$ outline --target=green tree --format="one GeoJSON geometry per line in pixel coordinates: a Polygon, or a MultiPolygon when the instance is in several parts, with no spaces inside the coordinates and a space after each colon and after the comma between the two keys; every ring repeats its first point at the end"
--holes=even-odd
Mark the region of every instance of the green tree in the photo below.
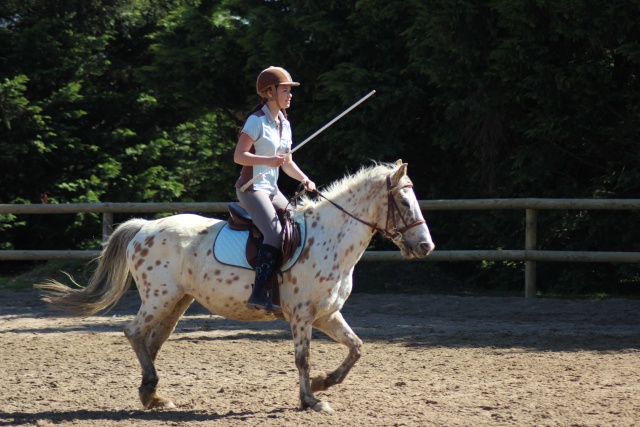
{"type": "MultiPolygon", "coordinates": [[[[222,110],[208,109],[196,100],[188,112],[172,98],[167,98],[139,78],[138,71],[151,64],[153,35],[163,19],[184,2],[178,1],[154,2],[126,0],[109,2],[95,1],[48,2],[34,1],[4,3],[0,9],[0,56],[5,66],[0,73],[0,104],[3,120],[0,135],[2,169],[0,173],[0,192],[3,203],[56,203],[112,201],[226,200],[232,191],[222,184],[222,175],[231,173],[224,158],[235,137],[233,120],[222,110]]],[[[98,218],[94,215],[79,215],[75,217],[30,218],[23,230],[12,228],[4,237],[16,247],[45,248],[95,245],[98,218]]]]}
{"type": "MultiPolygon", "coordinates": [[[[415,36],[412,57],[424,76],[438,89],[431,103],[441,117],[432,143],[442,147],[446,165],[457,159],[456,167],[440,176],[448,183],[439,189],[455,190],[459,197],[638,197],[638,140],[639,118],[637,105],[639,60],[638,27],[634,24],[640,11],[637,5],[626,2],[566,1],[556,2],[462,1],[431,2],[426,14],[417,13],[415,25],[410,30],[415,36]]],[[[575,249],[636,248],[632,234],[619,230],[623,214],[604,215],[569,212],[553,215],[557,222],[542,240],[541,247],[575,249]],[[601,230],[618,231],[609,235],[601,230]]],[[[498,243],[494,228],[501,223],[497,221],[469,222],[475,226],[462,229],[455,223],[447,232],[453,244],[460,247],[469,239],[486,248],[498,243]]],[[[618,276],[621,268],[609,265],[596,266],[586,265],[571,269],[585,283],[603,281],[618,276]]],[[[516,231],[523,226],[519,220],[501,225],[502,247],[521,247],[516,231]]],[[[562,276],[562,267],[545,266],[548,271],[562,276]]]]}

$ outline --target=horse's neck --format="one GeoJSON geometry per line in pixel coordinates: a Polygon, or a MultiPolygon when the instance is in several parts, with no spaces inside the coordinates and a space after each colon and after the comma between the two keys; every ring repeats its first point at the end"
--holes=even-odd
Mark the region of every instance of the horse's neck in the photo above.
{"type": "Polygon", "coordinates": [[[337,207],[326,201],[317,207],[317,212],[323,223],[324,228],[322,232],[327,243],[335,243],[341,257],[349,258],[354,264],[359,258],[368,246],[375,231],[371,227],[361,222],[364,221],[370,224],[379,226],[378,218],[381,207],[381,196],[373,186],[368,186],[355,191],[345,192],[331,199],[333,202],[358,219],[359,221],[341,212],[337,207]]]}

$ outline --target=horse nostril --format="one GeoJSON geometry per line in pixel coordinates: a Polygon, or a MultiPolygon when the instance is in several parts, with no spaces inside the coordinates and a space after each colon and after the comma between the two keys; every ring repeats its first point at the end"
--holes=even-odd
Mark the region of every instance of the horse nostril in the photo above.
{"type": "Polygon", "coordinates": [[[420,243],[420,246],[428,253],[432,252],[435,248],[435,245],[431,242],[424,242],[420,243]]]}

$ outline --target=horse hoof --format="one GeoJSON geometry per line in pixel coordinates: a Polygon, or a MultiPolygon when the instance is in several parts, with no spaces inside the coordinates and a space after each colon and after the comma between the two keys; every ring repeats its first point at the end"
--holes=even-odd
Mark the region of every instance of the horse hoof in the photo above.
{"type": "Polygon", "coordinates": [[[324,402],[321,401],[313,405],[312,409],[317,412],[333,413],[334,411],[330,406],[330,405],[324,402]]]}
{"type": "Polygon", "coordinates": [[[159,397],[155,397],[149,404],[146,409],[171,409],[176,408],[176,406],[171,400],[164,398],[159,397]]]}
{"type": "Polygon", "coordinates": [[[172,409],[176,408],[176,406],[171,400],[167,400],[159,405],[158,408],[165,409],[172,409]]]}

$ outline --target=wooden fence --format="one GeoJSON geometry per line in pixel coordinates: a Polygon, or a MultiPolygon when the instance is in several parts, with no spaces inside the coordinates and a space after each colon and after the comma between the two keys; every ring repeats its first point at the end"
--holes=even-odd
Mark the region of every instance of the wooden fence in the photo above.
{"type": "MultiPolygon", "coordinates": [[[[423,261],[517,261],[525,262],[525,297],[536,297],[536,263],[541,261],[566,262],[594,262],[633,263],[640,262],[640,252],[551,251],[537,250],[537,214],[541,210],[640,210],[640,199],[557,199],[523,198],[517,199],[430,200],[419,202],[423,211],[447,210],[451,211],[470,210],[525,210],[524,250],[455,250],[445,251],[437,249],[423,261]]],[[[113,229],[113,213],[164,213],[195,212],[204,214],[227,212],[228,202],[213,202],[211,203],[103,203],[69,204],[0,204],[0,214],[59,214],[100,213],[103,218],[102,235],[105,240],[113,229]]],[[[38,260],[67,259],[90,260],[98,255],[100,251],[20,250],[0,250],[0,260],[38,260]]],[[[365,251],[362,261],[399,261],[404,259],[398,251],[365,251]]]]}

